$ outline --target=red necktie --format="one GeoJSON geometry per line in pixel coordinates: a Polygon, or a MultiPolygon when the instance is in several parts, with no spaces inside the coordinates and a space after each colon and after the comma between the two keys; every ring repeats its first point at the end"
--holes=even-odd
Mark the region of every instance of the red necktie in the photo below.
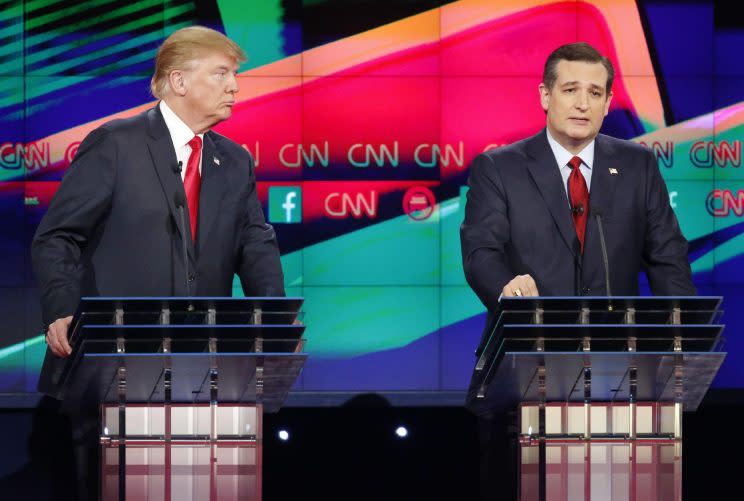
{"type": "Polygon", "coordinates": [[[200,186],[200,179],[199,166],[201,157],[202,141],[200,137],[194,136],[188,143],[192,150],[187,165],[184,181],[184,186],[189,212],[191,233],[193,242],[196,243],[196,234],[198,217],[200,186]]]}
{"type": "Polygon", "coordinates": [[[572,169],[569,179],[569,195],[572,211],[572,216],[581,248],[583,254],[585,233],[588,211],[589,194],[585,179],[580,170],[581,160],[578,156],[575,156],[568,162],[572,169]]]}

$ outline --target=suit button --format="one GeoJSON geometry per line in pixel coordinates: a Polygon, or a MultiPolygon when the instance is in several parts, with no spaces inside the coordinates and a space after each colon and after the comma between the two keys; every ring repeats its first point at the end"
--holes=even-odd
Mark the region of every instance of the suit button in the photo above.
{"type": "Polygon", "coordinates": [[[194,282],[195,278],[195,276],[193,275],[189,275],[188,279],[189,283],[190,283],[194,282]]]}
{"type": "Polygon", "coordinates": [[[581,295],[587,296],[590,294],[591,290],[587,287],[582,287],[581,293],[583,294],[581,295]]]}

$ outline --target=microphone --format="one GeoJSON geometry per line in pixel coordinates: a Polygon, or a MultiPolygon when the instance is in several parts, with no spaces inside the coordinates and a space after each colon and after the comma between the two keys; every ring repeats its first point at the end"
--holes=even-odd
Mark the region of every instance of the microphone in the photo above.
{"type": "Polygon", "coordinates": [[[182,166],[183,162],[179,160],[177,164],[173,166],[173,170],[175,174],[176,173],[180,174],[182,170],[182,166]]]}
{"type": "MultiPolygon", "coordinates": [[[[179,212],[182,232],[182,238],[183,246],[182,246],[185,271],[185,280],[187,295],[187,297],[191,297],[189,277],[188,269],[189,269],[187,250],[187,234],[185,222],[185,208],[186,202],[184,194],[180,191],[174,192],[174,203],[179,212]]],[[[180,167],[181,162],[179,162],[180,167]]]]}
{"type": "MultiPolygon", "coordinates": [[[[574,240],[575,247],[574,252],[575,256],[574,263],[574,282],[575,288],[574,292],[575,296],[579,296],[581,293],[581,277],[582,259],[582,255],[579,240],[574,240]]],[[[582,203],[575,206],[571,205],[570,209],[572,217],[584,215],[584,207],[582,203]]]]}
{"type": "MultiPolygon", "coordinates": [[[[610,277],[607,251],[602,222],[602,211],[600,207],[594,206],[590,210],[595,217],[597,222],[599,232],[602,254],[605,274],[606,290],[606,294],[609,298],[611,296],[610,277]]],[[[612,305],[610,304],[608,308],[612,311],[612,305]]]]}
{"type": "Polygon", "coordinates": [[[581,248],[578,239],[574,239],[574,244],[574,296],[581,296],[581,280],[582,258],[581,248]]]}

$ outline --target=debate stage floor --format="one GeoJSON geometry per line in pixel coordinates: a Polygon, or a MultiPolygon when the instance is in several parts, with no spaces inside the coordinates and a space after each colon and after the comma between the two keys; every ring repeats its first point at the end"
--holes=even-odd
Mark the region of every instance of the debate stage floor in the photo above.
{"type": "MultiPolygon", "coordinates": [[[[478,449],[475,417],[460,407],[422,407],[410,408],[386,406],[383,399],[371,397],[343,407],[311,408],[285,407],[279,413],[265,416],[265,432],[263,481],[264,501],[297,499],[466,500],[478,498],[478,449]],[[409,436],[400,439],[395,432],[400,425],[407,428],[409,436]],[[289,440],[283,441],[277,437],[280,429],[289,432],[289,440]]],[[[3,439],[0,455],[0,499],[71,500],[69,477],[73,466],[69,452],[71,438],[64,433],[64,427],[52,411],[42,406],[35,409],[0,409],[0,427],[3,439]]],[[[737,391],[711,390],[697,413],[684,416],[683,491],[685,500],[735,499],[741,498],[741,453],[743,444],[741,427],[744,422],[744,393],[737,391]]]]}

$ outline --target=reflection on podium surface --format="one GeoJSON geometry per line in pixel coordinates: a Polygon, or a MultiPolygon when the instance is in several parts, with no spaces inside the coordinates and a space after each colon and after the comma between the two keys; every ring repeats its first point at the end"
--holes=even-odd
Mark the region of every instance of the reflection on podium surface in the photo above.
{"type": "MultiPolygon", "coordinates": [[[[647,443],[637,444],[618,442],[599,443],[592,441],[591,445],[558,443],[546,445],[546,487],[547,501],[595,500],[610,501],[651,500],[662,501],[679,499],[679,485],[681,481],[681,457],[677,451],[678,445],[673,443],[647,443]]],[[[520,501],[538,501],[539,497],[539,453],[537,445],[521,447],[520,501]]]]}
{"type": "MultiPolygon", "coordinates": [[[[545,477],[546,499],[555,501],[586,500],[621,501],[650,500],[660,501],[680,499],[682,463],[681,444],[674,403],[641,403],[634,405],[627,403],[593,403],[589,409],[580,403],[544,405],[545,477]]],[[[536,433],[539,428],[540,404],[522,404],[520,408],[520,501],[540,500],[540,440],[536,433]]]]}
{"type": "MultiPolygon", "coordinates": [[[[216,419],[217,433],[220,438],[214,447],[211,438],[212,415],[209,404],[195,406],[189,405],[172,405],[170,409],[171,437],[165,435],[165,406],[131,405],[126,408],[126,454],[125,477],[127,499],[230,500],[257,500],[261,498],[261,453],[257,436],[260,411],[253,405],[225,405],[218,407],[216,419]]],[[[120,470],[119,459],[119,408],[114,405],[104,405],[102,411],[102,499],[116,499],[118,495],[120,470]]]]}

